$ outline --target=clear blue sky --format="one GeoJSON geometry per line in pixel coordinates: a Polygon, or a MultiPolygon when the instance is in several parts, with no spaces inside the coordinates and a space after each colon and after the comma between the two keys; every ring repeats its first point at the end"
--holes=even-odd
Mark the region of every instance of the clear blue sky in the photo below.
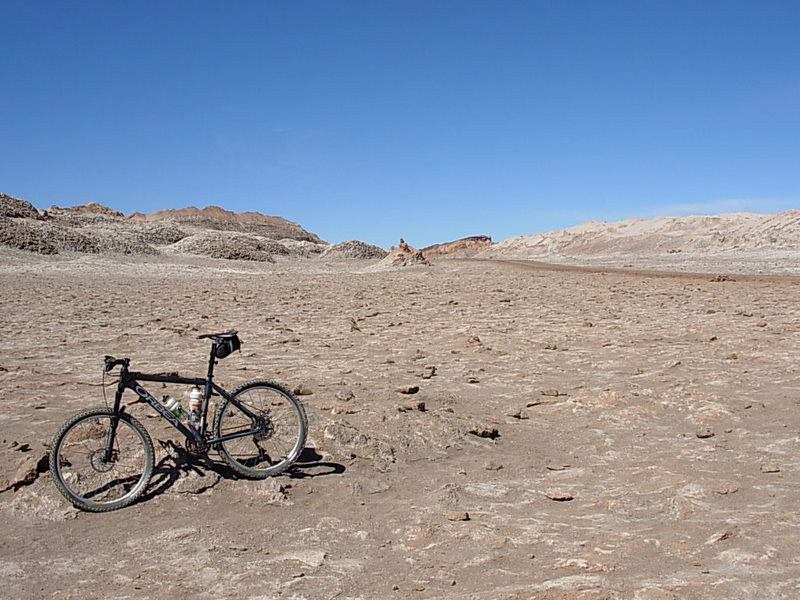
{"type": "Polygon", "coordinates": [[[416,247],[476,234],[490,234],[495,240],[570,226],[585,221],[743,210],[769,213],[800,206],[800,1],[609,0],[486,1],[180,1],[0,0],[3,39],[0,54],[0,191],[27,199],[40,208],[98,202],[124,212],[211,205],[287,217],[331,242],[355,238],[383,246],[395,245],[400,236],[416,247]]]}

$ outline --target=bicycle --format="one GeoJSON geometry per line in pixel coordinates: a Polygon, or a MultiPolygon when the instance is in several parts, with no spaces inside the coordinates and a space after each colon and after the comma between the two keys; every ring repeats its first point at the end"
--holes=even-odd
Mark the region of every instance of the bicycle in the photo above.
{"type": "Polygon", "coordinates": [[[120,367],[113,407],[87,408],[68,419],[54,435],[49,457],[51,475],[59,492],[77,508],[92,512],[104,512],[126,507],[138,499],[145,490],[153,473],[154,451],[151,437],[143,425],[125,410],[121,400],[124,390],[131,390],[139,397],[135,402],[144,401],[185,436],[185,448],[191,455],[203,456],[213,447],[234,472],[246,478],[263,479],[280,473],[296,462],[304,447],[308,426],[304,407],[294,394],[280,384],[267,380],[254,380],[241,384],[230,393],[212,381],[217,359],[223,359],[241,347],[236,330],[196,336],[212,341],[206,377],[183,377],[177,374],[151,374],[129,371],[130,358],[104,357],[103,377],[116,367],[120,367]],[[175,400],[166,396],[161,403],[141,385],[140,381],[193,385],[188,415],[175,400]],[[207,416],[213,395],[221,396],[214,413],[213,426],[209,429],[207,416]]]}

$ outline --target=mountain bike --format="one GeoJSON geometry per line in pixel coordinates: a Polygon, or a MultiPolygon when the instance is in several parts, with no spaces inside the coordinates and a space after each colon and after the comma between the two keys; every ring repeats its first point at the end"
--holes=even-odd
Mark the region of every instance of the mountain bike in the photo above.
{"type": "Polygon", "coordinates": [[[49,457],[50,470],[54,482],[60,493],[77,508],[93,512],[105,512],[129,506],[145,491],[154,469],[154,450],[150,435],[141,423],[126,411],[122,401],[123,391],[132,390],[138,397],[135,402],[144,401],[185,436],[185,448],[191,455],[203,456],[213,447],[234,472],[246,478],[261,479],[281,473],[295,462],[303,450],[307,433],[307,419],[303,405],[288,389],[270,380],[255,380],[244,383],[229,392],[213,382],[214,366],[241,346],[236,330],[219,333],[198,335],[198,339],[211,339],[211,346],[206,377],[183,377],[177,374],[151,374],[129,371],[130,359],[104,356],[103,376],[120,366],[113,406],[86,409],[69,418],[54,435],[49,457]],[[188,413],[173,397],[165,396],[161,402],[140,385],[141,381],[191,385],[188,413]],[[211,428],[207,419],[212,396],[219,396],[211,428]]]}

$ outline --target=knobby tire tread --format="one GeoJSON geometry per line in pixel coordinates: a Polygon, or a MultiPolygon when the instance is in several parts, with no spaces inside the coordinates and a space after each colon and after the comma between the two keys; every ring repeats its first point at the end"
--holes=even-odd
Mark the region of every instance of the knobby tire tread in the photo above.
{"type": "Polygon", "coordinates": [[[140,485],[136,492],[118,501],[103,503],[91,502],[73,494],[62,480],[57,468],[61,443],[72,427],[89,417],[96,416],[113,416],[113,410],[101,407],[86,409],[75,414],[63,423],[53,438],[49,455],[49,465],[51,477],[59,492],[75,507],[89,512],[107,512],[123,508],[135,502],[144,492],[152,476],[154,465],[154,450],[152,440],[149,434],[142,424],[132,416],[126,413],[120,413],[118,417],[132,427],[141,437],[145,453],[145,465],[143,471],[144,482],[140,485]]]}
{"type": "MultiPolygon", "coordinates": [[[[279,474],[292,466],[298,459],[304,448],[308,430],[308,422],[303,404],[293,393],[280,383],[271,380],[261,379],[254,379],[246,382],[238,386],[231,392],[231,396],[235,397],[249,389],[263,387],[275,389],[282,394],[293,404],[299,415],[300,421],[300,430],[298,438],[295,442],[295,451],[279,464],[264,470],[251,469],[241,464],[227,452],[222,442],[218,446],[218,451],[223,460],[238,474],[248,479],[265,479],[279,474]]],[[[214,422],[215,435],[219,436],[224,411],[229,403],[225,398],[217,407],[214,422]]]]}

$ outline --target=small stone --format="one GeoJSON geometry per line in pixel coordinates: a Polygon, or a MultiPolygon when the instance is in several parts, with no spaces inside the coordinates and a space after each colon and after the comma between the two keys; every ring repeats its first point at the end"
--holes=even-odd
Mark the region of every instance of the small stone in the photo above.
{"type": "Polygon", "coordinates": [[[480,383],[480,381],[477,377],[471,376],[470,376],[466,378],[466,382],[470,384],[476,384],[480,383]]]}
{"type": "Polygon", "coordinates": [[[704,439],[710,438],[715,436],[715,433],[712,428],[707,428],[704,430],[700,431],[696,433],[697,438],[704,439]]]}
{"type": "Polygon", "coordinates": [[[418,375],[424,379],[431,379],[436,373],[436,367],[432,365],[425,365],[425,371],[418,375]]]}
{"type": "Polygon", "coordinates": [[[405,386],[401,386],[395,389],[396,392],[403,394],[409,395],[416,394],[419,390],[419,386],[413,385],[409,385],[405,386]]]}
{"type": "Polygon", "coordinates": [[[569,468],[572,465],[566,464],[548,464],[547,466],[546,464],[546,469],[552,471],[563,471],[569,468]]]}
{"type": "Polygon", "coordinates": [[[520,409],[509,414],[508,416],[519,420],[528,420],[529,416],[526,410],[522,409],[520,409]]]}
{"type": "Polygon", "coordinates": [[[776,463],[772,462],[766,462],[761,465],[760,470],[763,473],[777,473],[781,471],[780,467],[776,463]]]}
{"type": "Polygon", "coordinates": [[[303,384],[300,384],[294,388],[293,392],[295,395],[302,396],[311,395],[314,393],[310,388],[303,384]]]}
{"type": "Polygon", "coordinates": [[[765,321],[759,321],[756,325],[757,327],[761,327],[762,328],[767,326],[767,322],[765,321]]]}
{"type": "Polygon", "coordinates": [[[548,389],[541,392],[542,396],[555,397],[561,396],[558,390],[556,389],[548,389]]]}
{"type": "Polygon", "coordinates": [[[490,439],[495,439],[500,436],[499,432],[496,428],[479,426],[474,428],[469,431],[469,433],[478,437],[490,439]]]}
{"type": "Polygon", "coordinates": [[[571,494],[562,490],[558,489],[551,488],[545,492],[545,496],[550,499],[555,501],[562,502],[570,501],[574,499],[574,496],[571,494]]]}
{"type": "Polygon", "coordinates": [[[489,461],[483,465],[485,470],[493,471],[497,471],[503,469],[503,465],[501,463],[494,461],[489,461]]]}
{"type": "Polygon", "coordinates": [[[421,401],[418,401],[398,407],[398,412],[405,412],[416,411],[423,412],[427,411],[425,402],[421,401]]]}
{"type": "Polygon", "coordinates": [[[352,391],[348,390],[346,391],[340,391],[335,394],[336,399],[345,402],[351,401],[355,398],[355,394],[352,391]]]}
{"type": "Polygon", "coordinates": [[[447,513],[446,518],[450,521],[467,521],[471,520],[469,515],[467,511],[454,511],[447,513]]]}

